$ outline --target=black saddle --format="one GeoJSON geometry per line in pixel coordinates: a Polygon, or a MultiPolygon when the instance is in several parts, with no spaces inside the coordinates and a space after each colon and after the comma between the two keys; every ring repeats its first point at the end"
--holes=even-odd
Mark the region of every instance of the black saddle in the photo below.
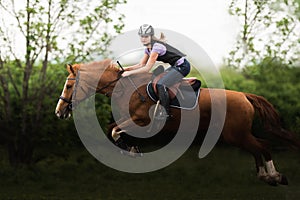
{"type": "MultiPolygon", "coordinates": [[[[195,78],[183,78],[182,81],[169,88],[170,104],[171,108],[172,107],[191,110],[195,108],[197,106],[200,93],[201,81],[195,78]]],[[[156,84],[159,79],[164,76],[164,69],[161,65],[158,68],[154,70],[152,78],[152,80],[148,83],[147,88],[147,93],[151,99],[156,103],[159,99],[156,89],[156,84]]]]}

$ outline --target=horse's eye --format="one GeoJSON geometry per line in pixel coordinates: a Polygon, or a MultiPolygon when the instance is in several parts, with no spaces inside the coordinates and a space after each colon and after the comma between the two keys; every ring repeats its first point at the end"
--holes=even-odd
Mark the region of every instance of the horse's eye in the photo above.
{"type": "Polygon", "coordinates": [[[72,88],[72,85],[67,85],[66,88],[68,89],[72,88]]]}

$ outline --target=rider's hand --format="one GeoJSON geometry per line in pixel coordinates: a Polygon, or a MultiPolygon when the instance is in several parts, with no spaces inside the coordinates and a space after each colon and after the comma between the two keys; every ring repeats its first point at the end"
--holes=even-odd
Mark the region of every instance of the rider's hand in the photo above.
{"type": "Polygon", "coordinates": [[[122,77],[126,77],[131,75],[131,72],[129,71],[125,71],[122,73],[122,77]]]}

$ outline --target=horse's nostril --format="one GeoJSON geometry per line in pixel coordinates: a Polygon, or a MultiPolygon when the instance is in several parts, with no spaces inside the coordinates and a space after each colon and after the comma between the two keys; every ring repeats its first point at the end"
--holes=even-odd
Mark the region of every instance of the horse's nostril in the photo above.
{"type": "Polygon", "coordinates": [[[60,117],[60,114],[59,110],[56,110],[55,113],[57,117],[60,117]]]}

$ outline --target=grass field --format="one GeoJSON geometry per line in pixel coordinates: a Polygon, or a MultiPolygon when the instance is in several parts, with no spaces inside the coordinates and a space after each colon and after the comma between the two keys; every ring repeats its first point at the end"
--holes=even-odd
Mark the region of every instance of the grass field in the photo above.
{"type": "Polygon", "coordinates": [[[2,159],[1,161],[0,180],[0,199],[35,199],[39,200],[46,199],[78,199],[82,200],[86,199],[105,200],[160,200],[169,199],[196,200],[230,199],[277,200],[296,200],[300,199],[300,161],[299,152],[287,151],[274,154],[274,161],[279,171],[285,174],[289,179],[289,185],[275,187],[267,185],[256,178],[254,160],[250,155],[232,147],[216,147],[208,156],[203,159],[197,158],[199,147],[192,147],[179,159],[169,166],[159,171],[143,174],[130,174],[116,171],[105,166],[93,158],[85,151],[75,152],[66,160],[54,157],[40,162],[35,166],[30,168],[14,170],[10,168],[2,159]]]}

